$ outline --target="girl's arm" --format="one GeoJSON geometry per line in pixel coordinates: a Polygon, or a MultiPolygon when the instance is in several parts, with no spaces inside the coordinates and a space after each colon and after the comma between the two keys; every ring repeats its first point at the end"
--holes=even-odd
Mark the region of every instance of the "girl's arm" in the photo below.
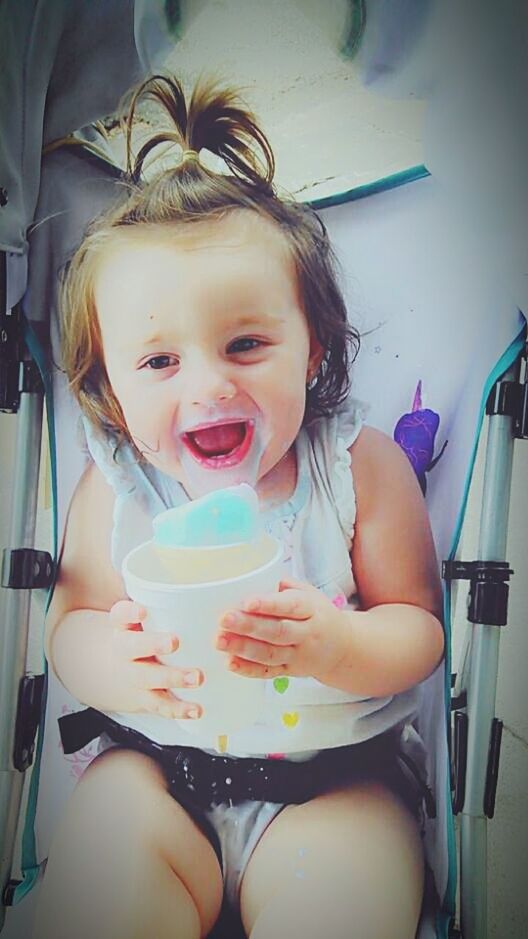
{"type": "Polygon", "coordinates": [[[199,717],[200,706],[179,700],[169,689],[201,684],[202,677],[198,669],[179,669],[161,663],[157,657],[173,652],[179,647],[176,637],[163,633],[143,632],[140,623],[146,613],[139,605],[127,599],[122,580],[112,566],[110,548],[113,519],[114,494],[97,468],[92,465],[83,476],[75,492],[69,511],[57,582],[46,623],[45,647],[48,660],[59,680],[78,701],[101,710],[129,712],[152,712],[168,718],[199,717]]]}
{"type": "Polygon", "coordinates": [[[126,596],[123,583],[111,563],[110,546],[113,517],[114,493],[95,465],[91,464],[81,478],[74,493],[69,509],[59,563],[59,570],[51,604],[46,618],[45,635],[45,649],[48,660],[55,670],[55,644],[62,660],[62,645],[64,641],[62,623],[67,615],[74,611],[107,612],[116,601],[126,596]]]}
{"type": "Polygon", "coordinates": [[[357,505],[356,527],[351,556],[352,565],[360,602],[360,611],[344,613],[349,620],[344,652],[340,662],[326,680],[331,686],[370,696],[382,696],[404,690],[427,677],[442,660],[444,637],[441,623],[442,595],[437,561],[425,502],[410,463],[398,445],[379,431],[365,427],[350,450],[357,505]]]}
{"type": "Polygon", "coordinates": [[[290,578],[281,581],[278,592],[248,599],[239,610],[227,610],[221,621],[216,647],[228,653],[228,667],[242,675],[258,678],[274,678],[282,675],[311,676],[329,686],[364,697],[381,697],[403,691],[427,677],[441,661],[444,641],[441,620],[441,591],[437,562],[424,499],[406,455],[389,437],[366,427],[350,450],[357,502],[356,528],[351,559],[360,602],[359,611],[337,609],[321,590],[290,578]]]}

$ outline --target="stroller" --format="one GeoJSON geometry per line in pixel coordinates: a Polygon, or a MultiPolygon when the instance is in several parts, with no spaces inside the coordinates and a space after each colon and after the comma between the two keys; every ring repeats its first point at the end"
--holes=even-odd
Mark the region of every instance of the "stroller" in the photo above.
{"type": "MultiPolygon", "coordinates": [[[[455,936],[456,851],[453,812],[460,815],[461,928],[464,939],[482,939],[486,934],[486,820],[493,815],[502,724],[494,717],[499,627],[506,622],[509,566],[504,557],[513,438],[527,436],[526,391],[521,366],[525,343],[525,320],[479,257],[469,232],[458,227],[457,219],[437,180],[421,166],[314,203],[328,227],[344,271],[345,291],[363,337],[362,354],[354,367],[353,392],[370,403],[369,422],[394,436],[407,452],[427,498],[438,554],[444,561],[446,634],[449,641],[452,583],[462,579],[470,581],[468,641],[452,693],[450,658],[421,686],[420,732],[427,744],[429,781],[436,798],[436,811],[426,821],[426,856],[431,875],[431,898],[420,923],[419,939],[455,936]],[[457,559],[457,550],[484,411],[490,415],[479,559],[470,563],[457,559]]],[[[84,112],[59,131],[51,94],[46,105],[50,140],[83,127],[72,141],[50,149],[28,186],[8,161],[7,210],[15,204],[32,228],[28,248],[24,227],[2,226],[0,408],[18,414],[16,467],[11,528],[4,555],[0,714],[2,872],[3,906],[23,906],[39,872],[64,800],[95,752],[88,749],[72,760],[61,754],[56,718],[79,707],[46,669],[40,644],[44,608],[30,599],[51,590],[60,535],[69,501],[86,459],[81,440],[73,446],[77,414],[59,368],[56,314],[56,278],[87,222],[114,197],[120,170],[89,122],[113,109],[115,102],[87,100],[84,112]],[[53,544],[50,552],[34,548],[42,414],[45,401],[50,443],[53,544]],[[27,648],[29,622],[34,648],[27,648]]],[[[171,40],[160,11],[138,2],[126,4],[128,21],[119,25],[128,42],[120,45],[120,87],[111,87],[116,97],[140,76],[154,69],[153,54],[161,56],[171,40]]],[[[79,15],[94,32],[110,13],[101,3],[76,3],[74,13],[53,5],[57,33],[86,38],[79,15]]],[[[60,46],[49,51],[50,89],[60,87],[60,46]]],[[[47,4],[27,5],[25,29],[37,34],[34,18],[47,4]]]]}

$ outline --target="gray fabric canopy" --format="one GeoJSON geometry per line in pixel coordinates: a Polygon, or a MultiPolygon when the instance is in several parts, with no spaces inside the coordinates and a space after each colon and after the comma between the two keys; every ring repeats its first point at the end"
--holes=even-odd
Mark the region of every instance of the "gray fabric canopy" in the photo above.
{"type": "Polygon", "coordinates": [[[0,250],[19,257],[18,263],[11,256],[8,305],[13,305],[23,295],[26,279],[24,258],[27,251],[27,230],[33,219],[39,193],[42,146],[112,112],[128,87],[157,66],[167,54],[172,43],[162,0],[46,0],[4,0],[0,5],[0,59],[3,73],[0,85],[0,184],[7,193],[7,204],[0,209],[0,250]]]}

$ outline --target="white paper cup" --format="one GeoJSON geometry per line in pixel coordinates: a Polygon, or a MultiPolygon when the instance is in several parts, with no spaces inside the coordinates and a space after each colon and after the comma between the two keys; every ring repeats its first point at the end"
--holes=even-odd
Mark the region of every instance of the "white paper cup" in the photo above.
{"type": "Polygon", "coordinates": [[[148,614],[144,624],[145,629],[170,632],[179,638],[180,644],[177,652],[163,657],[163,661],[177,668],[200,668],[205,677],[204,684],[195,688],[174,688],[173,693],[179,698],[199,703],[204,710],[199,720],[185,719],[185,731],[208,740],[206,745],[212,745],[218,736],[231,734],[252,724],[260,717],[265,705],[265,680],[243,677],[227,670],[227,654],[214,648],[220,619],[228,609],[235,609],[252,596],[276,591],[282,574],[282,545],[274,538],[268,537],[267,560],[254,570],[219,580],[190,584],[171,583],[169,574],[161,563],[153,542],[148,542],[133,550],[124,558],[122,570],[128,596],[146,608],[148,614]]]}

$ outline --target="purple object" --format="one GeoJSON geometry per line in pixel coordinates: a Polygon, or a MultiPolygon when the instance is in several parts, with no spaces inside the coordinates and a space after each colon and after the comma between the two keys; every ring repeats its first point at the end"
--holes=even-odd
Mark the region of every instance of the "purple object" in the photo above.
{"type": "Polygon", "coordinates": [[[431,409],[423,408],[421,399],[422,383],[420,379],[416,389],[411,412],[403,415],[396,424],[393,435],[394,439],[400,446],[406,454],[414,470],[423,493],[425,495],[427,486],[426,473],[431,471],[443,454],[448,441],[444,443],[440,452],[436,457],[433,456],[436,436],[440,422],[440,416],[431,409]]]}

